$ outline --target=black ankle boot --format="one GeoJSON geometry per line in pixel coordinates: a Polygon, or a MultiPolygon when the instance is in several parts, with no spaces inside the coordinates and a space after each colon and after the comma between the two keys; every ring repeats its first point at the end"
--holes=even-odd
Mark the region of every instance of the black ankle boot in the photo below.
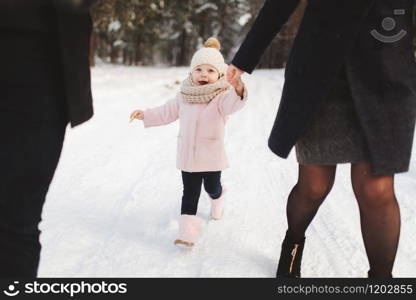
{"type": "Polygon", "coordinates": [[[286,235],[282,243],[281,252],[276,275],[277,278],[281,277],[296,278],[301,277],[301,261],[304,247],[305,237],[302,241],[298,242],[293,241],[286,231],[286,235]]]}

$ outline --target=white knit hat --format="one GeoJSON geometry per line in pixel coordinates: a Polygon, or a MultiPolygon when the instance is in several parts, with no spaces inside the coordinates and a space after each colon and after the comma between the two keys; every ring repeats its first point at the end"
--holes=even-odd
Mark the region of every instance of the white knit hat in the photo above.
{"type": "Polygon", "coordinates": [[[192,70],[199,65],[205,64],[209,64],[216,68],[221,75],[225,74],[227,66],[222,55],[219,50],[220,50],[220,43],[215,37],[211,37],[204,43],[203,47],[196,51],[192,58],[191,63],[191,70],[192,70]]]}

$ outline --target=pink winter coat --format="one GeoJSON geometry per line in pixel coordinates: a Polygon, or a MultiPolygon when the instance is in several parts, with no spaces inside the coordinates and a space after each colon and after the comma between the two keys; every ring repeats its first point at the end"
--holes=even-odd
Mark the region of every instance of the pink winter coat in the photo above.
{"type": "Polygon", "coordinates": [[[167,124],[173,122],[179,118],[180,124],[177,147],[177,168],[184,171],[189,172],[219,171],[228,167],[228,162],[225,151],[224,142],[224,128],[227,120],[227,116],[243,107],[247,98],[246,88],[244,88],[244,95],[243,100],[238,96],[234,88],[230,89],[218,95],[208,103],[189,103],[184,100],[179,92],[174,99],[161,106],[144,111],[144,123],[145,127],[158,126],[167,124]]]}

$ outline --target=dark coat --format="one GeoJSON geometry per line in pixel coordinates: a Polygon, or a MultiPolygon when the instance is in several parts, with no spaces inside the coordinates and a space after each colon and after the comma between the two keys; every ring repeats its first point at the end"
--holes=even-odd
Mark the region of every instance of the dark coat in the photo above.
{"type": "Polygon", "coordinates": [[[68,0],[55,0],[54,2],[57,9],[58,29],[61,55],[63,67],[64,85],[67,105],[67,109],[72,127],[80,124],[91,118],[93,114],[90,73],[89,62],[90,39],[92,28],[92,24],[88,9],[97,1],[93,0],[74,1],[68,0]],[[79,3],[79,5],[71,4],[73,3],[79,3]]]}
{"type": "MultiPolygon", "coordinates": [[[[322,100],[326,97],[333,82],[341,67],[345,64],[355,106],[369,148],[371,164],[375,174],[389,174],[407,171],[409,166],[416,118],[416,69],[414,56],[412,50],[412,15],[414,0],[309,0],[305,13],[287,63],[285,74],[285,83],[278,113],[269,140],[269,147],[278,156],[286,158],[313,115],[317,111],[322,100]],[[388,42],[375,38],[372,34],[382,34],[387,37],[402,33],[395,42],[388,42]],[[382,21],[387,17],[393,18],[396,23],[395,28],[382,27],[382,21]],[[393,158],[398,156],[402,158],[396,162],[393,158]]],[[[253,71],[266,48],[297,6],[299,0],[267,0],[235,57],[231,63],[249,73],[253,71]]]]}
{"type": "MultiPolygon", "coordinates": [[[[56,32],[59,47],[58,52],[50,55],[56,56],[59,67],[62,71],[62,78],[55,78],[45,83],[39,82],[50,79],[40,75],[38,84],[47,86],[52,89],[58,88],[65,99],[68,116],[73,127],[89,119],[93,115],[89,61],[90,37],[92,28],[92,24],[88,9],[94,4],[96,0],[36,0],[39,2],[22,0],[0,0],[0,26],[11,36],[15,32],[23,31],[28,33],[35,32],[32,36],[28,35],[29,40],[36,39],[36,32],[45,30],[44,26],[54,26],[52,31],[56,32]],[[48,15],[48,6],[56,11],[56,17],[48,15]],[[50,19],[39,22],[38,18],[50,18],[50,19]],[[44,11],[38,9],[44,7],[44,11]]],[[[13,65],[6,65],[5,70],[0,69],[0,80],[7,81],[7,77],[13,65]]],[[[31,57],[32,53],[24,52],[34,50],[30,48],[26,49],[15,49],[17,55],[27,55],[31,57]]],[[[7,47],[2,47],[0,51],[0,56],[5,57],[12,55],[7,47]]],[[[33,74],[37,70],[30,70],[31,74],[28,80],[32,79],[33,74]]],[[[14,71],[18,74],[20,66],[16,66],[14,71]]],[[[44,70],[51,70],[48,65],[44,70]]],[[[22,82],[27,79],[22,75],[22,82]]],[[[15,63],[12,58],[11,64],[15,63]]]]}

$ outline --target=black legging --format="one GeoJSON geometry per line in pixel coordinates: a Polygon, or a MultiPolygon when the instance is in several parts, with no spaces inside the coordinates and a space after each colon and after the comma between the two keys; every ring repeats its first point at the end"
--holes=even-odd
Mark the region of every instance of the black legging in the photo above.
{"type": "MultiPolygon", "coordinates": [[[[400,231],[400,216],[399,207],[394,192],[394,175],[379,176],[371,174],[371,169],[368,163],[351,164],[351,177],[353,189],[359,206],[362,234],[372,276],[387,277],[391,274],[397,250],[400,231]]],[[[289,233],[294,240],[301,241],[307,228],[316,214],[320,206],[332,188],[335,178],[336,166],[312,166],[300,165],[298,181],[289,195],[287,205],[287,213],[289,233]]]]}
{"type": "Polygon", "coordinates": [[[204,187],[211,199],[216,199],[220,197],[222,192],[221,179],[221,171],[209,172],[193,172],[193,173],[182,171],[182,177],[184,189],[183,188],[183,193],[181,209],[181,214],[196,215],[200,196],[202,183],[204,184],[204,187]]]}

